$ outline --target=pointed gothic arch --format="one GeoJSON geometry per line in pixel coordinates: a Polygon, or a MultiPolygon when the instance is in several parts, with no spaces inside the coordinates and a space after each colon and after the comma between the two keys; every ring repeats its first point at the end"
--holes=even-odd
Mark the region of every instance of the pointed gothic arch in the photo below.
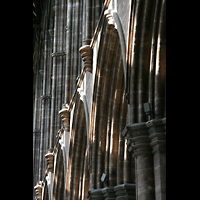
{"type": "Polygon", "coordinates": [[[91,165],[90,185],[90,189],[102,188],[105,186],[113,186],[129,181],[129,183],[133,183],[133,179],[127,178],[125,170],[130,170],[131,160],[129,155],[124,158],[124,154],[129,154],[125,148],[125,139],[120,135],[126,124],[127,107],[126,94],[126,58],[125,45],[123,33],[119,19],[116,13],[114,18],[114,11],[106,10],[104,13],[102,25],[99,35],[99,43],[98,50],[96,54],[96,66],[93,65],[95,73],[93,93],[92,112],[91,110],[90,134],[91,148],[90,154],[89,165],[91,165]],[[107,185],[103,185],[100,180],[102,173],[106,173],[108,178],[107,185]],[[124,160],[128,158],[128,161],[124,160]]]}
{"type": "Polygon", "coordinates": [[[52,192],[52,200],[58,200],[56,199],[64,200],[64,171],[63,154],[60,143],[59,145],[58,143],[57,152],[54,159],[56,159],[54,163],[54,176],[52,192]]]}
{"type": "Polygon", "coordinates": [[[88,183],[89,177],[88,173],[87,148],[86,149],[87,143],[87,139],[86,120],[84,107],[83,103],[80,99],[80,97],[79,93],[77,93],[75,99],[74,108],[73,106],[72,124],[70,134],[69,154],[67,170],[66,189],[66,197],[69,199],[81,199],[86,200],[86,194],[88,190],[88,183]]]}
{"type": "Polygon", "coordinates": [[[49,200],[49,196],[50,198],[49,193],[47,182],[46,180],[45,183],[44,186],[45,184],[43,191],[44,195],[43,193],[43,199],[45,200],[49,200]]]}

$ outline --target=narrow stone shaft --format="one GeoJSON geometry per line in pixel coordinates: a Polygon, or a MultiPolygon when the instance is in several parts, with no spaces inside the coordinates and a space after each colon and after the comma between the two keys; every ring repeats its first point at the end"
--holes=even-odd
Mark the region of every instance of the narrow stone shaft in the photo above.
{"type": "Polygon", "coordinates": [[[147,122],[146,124],[149,129],[148,131],[150,135],[149,136],[150,140],[151,138],[151,143],[150,143],[153,148],[154,158],[154,166],[155,186],[155,190],[156,200],[166,200],[166,139],[165,128],[165,124],[163,124],[163,119],[154,119],[152,120],[147,122]]]}
{"type": "Polygon", "coordinates": [[[136,123],[127,125],[122,134],[128,139],[129,150],[134,153],[133,154],[134,158],[135,156],[135,162],[136,189],[136,199],[139,200],[155,200],[154,181],[154,174],[153,159],[152,148],[150,144],[149,134],[148,133],[148,129],[145,122],[140,122],[142,123],[136,123]]]}

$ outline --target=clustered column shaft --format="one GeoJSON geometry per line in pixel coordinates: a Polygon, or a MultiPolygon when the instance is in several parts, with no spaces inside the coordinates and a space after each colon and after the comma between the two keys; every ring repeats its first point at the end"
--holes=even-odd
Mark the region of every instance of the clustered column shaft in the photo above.
{"type": "Polygon", "coordinates": [[[166,138],[165,129],[163,121],[163,119],[155,119],[150,121],[146,124],[149,129],[148,131],[150,135],[149,136],[151,140],[151,141],[150,145],[153,147],[154,159],[154,168],[155,184],[155,188],[156,200],[165,200],[166,198],[166,138]]]}
{"type": "Polygon", "coordinates": [[[127,125],[125,129],[122,134],[128,139],[129,149],[129,150],[133,152],[133,156],[135,157],[136,181],[136,198],[137,200],[139,196],[139,199],[144,200],[153,200],[155,199],[154,186],[154,177],[153,158],[152,149],[150,145],[150,141],[148,133],[148,129],[145,122],[140,122],[142,123],[138,123],[127,125]]]}
{"type": "Polygon", "coordinates": [[[127,125],[122,134],[127,140],[128,149],[132,152],[135,158],[136,178],[136,199],[149,200],[149,199],[164,200],[166,199],[166,135],[165,130],[166,118],[160,118],[158,119],[154,119],[147,122],[136,123],[127,125]]]}

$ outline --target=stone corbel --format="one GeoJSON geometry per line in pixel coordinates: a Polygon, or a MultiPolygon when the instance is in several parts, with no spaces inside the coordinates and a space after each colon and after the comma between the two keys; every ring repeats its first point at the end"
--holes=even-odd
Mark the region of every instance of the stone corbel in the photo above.
{"type": "Polygon", "coordinates": [[[43,186],[42,181],[39,181],[35,187],[34,187],[36,194],[36,200],[41,200],[42,198],[42,190],[43,186]]]}
{"type": "Polygon", "coordinates": [[[59,113],[61,117],[63,122],[63,126],[66,132],[69,132],[70,130],[70,118],[69,105],[67,104],[63,104],[63,106],[61,110],[60,109],[59,113]]]}
{"type": "Polygon", "coordinates": [[[92,47],[91,49],[90,45],[86,45],[82,46],[79,50],[79,51],[81,54],[81,56],[83,60],[84,64],[84,71],[88,71],[88,72],[92,73],[92,66],[93,52],[92,47]]]}
{"type": "Polygon", "coordinates": [[[47,160],[47,166],[48,172],[49,172],[53,173],[54,169],[54,156],[52,152],[53,149],[49,149],[48,153],[45,155],[45,157],[47,160]]]}

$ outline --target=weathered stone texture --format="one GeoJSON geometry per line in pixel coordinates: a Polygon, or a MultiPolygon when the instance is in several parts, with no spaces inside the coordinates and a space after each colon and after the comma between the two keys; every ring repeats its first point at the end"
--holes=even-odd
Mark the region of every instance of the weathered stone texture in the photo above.
{"type": "Polygon", "coordinates": [[[166,36],[165,32],[166,16],[166,1],[156,0],[149,1],[145,0],[98,0],[94,1],[88,0],[56,0],[52,1],[42,0],[33,0],[33,7],[33,124],[33,184],[34,198],[41,200],[89,200],[166,200],[166,108],[165,104],[166,96],[166,36]],[[147,101],[151,107],[151,119],[145,114],[143,106],[147,101]],[[107,178],[101,180],[102,174],[107,178]]]}

